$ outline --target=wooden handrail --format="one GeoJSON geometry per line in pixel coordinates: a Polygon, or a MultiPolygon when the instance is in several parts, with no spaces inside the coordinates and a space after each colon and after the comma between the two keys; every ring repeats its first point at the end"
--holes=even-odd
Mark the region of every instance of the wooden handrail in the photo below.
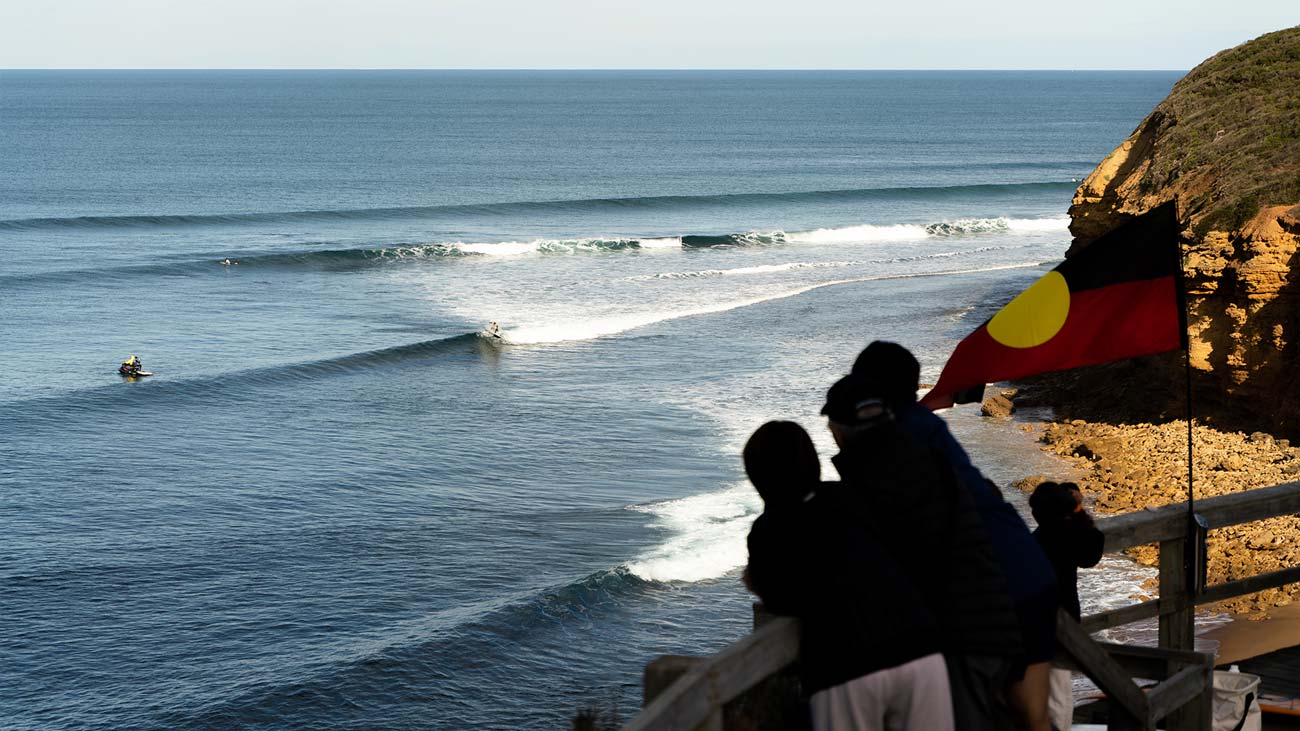
{"type": "MultiPolygon", "coordinates": [[[[1169,615],[1186,608],[1181,604],[1201,605],[1300,581],[1300,568],[1291,568],[1208,587],[1195,597],[1187,596],[1185,602],[1153,600],[1092,614],[1083,618],[1082,625],[1089,633],[1153,617],[1169,615]]],[[[1213,529],[1300,512],[1300,481],[1197,500],[1194,509],[1213,529]]],[[[1105,552],[1115,552],[1138,545],[1184,539],[1187,528],[1187,502],[1181,502],[1158,508],[1097,519],[1096,525],[1106,535],[1105,552]]]]}
{"type": "MultiPolygon", "coordinates": [[[[1195,512],[1205,518],[1211,528],[1220,528],[1281,515],[1300,513],[1300,481],[1196,500],[1195,512]]],[[[1187,502],[1179,502],[1157,508],[1101,518],[1095,523],[1106,535],[1105,552],[1116,552],[1135,546],[1183,537],[1186,529],[1187,502]]]]}
{"type": "Polygon", "coordinates": [[[797,659],[799,650],[799,628],[797,620],[789,617],[780,617],[767,622],[763,627],[743,638],[689,671],[653,700],[625,727],[625,731],[641,731],[645,729],[693,729],[704,724],[725,705],[765,678],[782,670],[797,659]]]}
{"type": "MultiPolygon", "coordinates": [[[[1200,710],[1189,704],[1170,728],[1204,728],[1208,718],[1208,702],[1203,691],[1209,667],[1202,662],[1198,671],[1186,666],[1191,659],[1191,607],[1300,581],[1300,566],[1208,587],[1196,596],[1190,591],[1179,568],[1188,534],[1187,503],[1177,503],[1154,509],[1097,519],[1097,527],[1104,533],[1106,553],[1151,543],[1161,543],[1162,598],[1086,616],[1071,644],[1090,661],[1094,673],[1106,675],[1107,684],[1116,687],[1124,705],[1147,717],[1138,724],[1148,724],[1201,695],[1200,710]],[[1112,662],[1095,657],[1097,652],[1117,653],[1115,646],[1084,642],[1091,632],[1155,616],[1161,617],[1161,650],[1149,649],[1179,666],[1159,695],[1139,699],[1118,683],[1112,662]]],[[[721,729],[721,707],[794,662],[798,657],[799,631],[796,619],[776,618],[716,655],[701,661],[645,706],[625,728],[632,731],[655,729],[721,729]]],[[[1300,513],[1300,481],[1197,500],[1194,511],[1215,529],[1281,515],[1300,513]]]]}

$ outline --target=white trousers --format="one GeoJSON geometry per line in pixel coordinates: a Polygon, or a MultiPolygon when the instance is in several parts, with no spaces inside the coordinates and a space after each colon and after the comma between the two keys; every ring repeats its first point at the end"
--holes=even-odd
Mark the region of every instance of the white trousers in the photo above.
{"type": "Polygon", "coordinates": [[[1049,717],[1053,727],[1059,731],[1070,731],[1072,724],[1074,707],[1072,685],[1072,671],[1062,668],[1052,667],[1050,671],[1049,717]]]}
{"type": "Polygon", "coordinates": [[[814,731],[952,731],[955,727],[947,669],[942,655],[935,653],[899,666],[875,672],[813,694],[810,700],[814,731]]]}

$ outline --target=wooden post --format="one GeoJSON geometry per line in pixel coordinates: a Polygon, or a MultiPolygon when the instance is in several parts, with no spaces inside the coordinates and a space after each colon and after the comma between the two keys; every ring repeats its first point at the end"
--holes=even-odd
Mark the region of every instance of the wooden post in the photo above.
{"type": "Polygon", "coordinates": [[[673,684],[678,679],[700,663],[705,662],[706,658],[690,656],[666,655],[655,659],[645,666],[643,677],[643,703],[647,705],[673,684]]]}
{"type": "MultiPolygon", "coordinates": [[[[1190,576],[1186,562],[1188,555],[1187,549],[1189,537],[1184,536],[1159,542],[1159,590],[1162,609],[1167,602],[1174,611],[1159,616],[1159,646],[1164,649],[1194,651],[1194,606],[1191,600],[1189,581],[1190,576]]],[[[1205,704],[1201,702],[1191,702],[1168,716],[1167,727],[1170,731],[1205,731],[1209,729],[1211,718],[1205,712],[1205,704]]],[[[1183,664],[1171,660],[1167,672],[1170,677],[1184,668],[1183,664]]]]}
{"type": "Polygon", "coordinates": [[[1190,651],[1194,649],[1193,612],[1189,599],[1185,563],[1186,538],[1177,538],[1159,542],[1159,594],[1162,608],[1167,604],[1173,611],[1159,617],[1159,644],[1160,648],[1190,651]]]}

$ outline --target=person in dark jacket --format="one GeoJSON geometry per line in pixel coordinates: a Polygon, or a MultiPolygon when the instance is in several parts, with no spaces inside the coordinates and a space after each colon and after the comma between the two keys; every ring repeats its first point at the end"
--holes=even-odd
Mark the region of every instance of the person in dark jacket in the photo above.
{"type": "Polygon", "coordinates": [[[801,672],[816,729],[954,729],[952,703],[934,615],[926,609],[916,588],[859,518],[863,506],[839,483],[820,483],[820,462],[806,431],[792,422],[768,422],[755,432],[744,449],[746,471],[766,506],[749,533],[747,581],[769,611],[801,618],[801,672]]]}
{"type": "Polygon", "coordinates": [[[840,451],[832,460],[845,485],[858,492],[866,506],[863,517],[874,533],[917,586],[925,606],[935,614],[948,669],[958,730],[998,728],[1005,722],[1005,709],[996,700],[1010,673],[1022,660],[1021,634],[1002,573],[969,494],[941,454],[917,442],[900,426],[883,397],[883,386],[861,376],[848,375],[831,387],[823,410],[840,451]]]}
{"type": "MultiPolygon", "coordinates": [[[[1082,507],[1082,495],[1075,483],[1044,482],[1037,486],[1030,498],[1030,507],[1038,526],[1033,533],[1056,573],[1059,606],[1077,621],[1082,617],[1077,585],[1077,569],[1094,567],[1100,561],[1104,548],[1105,537],[1082,507]]],[[[1074,713],[1070,670],[1053,667],[1051,674],[1051,688],[1049,704],[1053,725],[1059,729],[1069,728],[1074,713]]]]}
{"type": "Polygon", "coordinates": [[[1044,482],[1037,486],[1030,498],[1030,507],[1038,526],[1032,533],[1049,560],[1056,575],[1059,603],[1077,622],[1081,617],[1081,608],[1077,587],[1077,568],[1091,568],[1100,561],[1104,547],[1105,537],[1082,506],[1082,497],[1075,483],[1044,482]]]}
{"type": "Polygon", "coordinates": [[[882,384],[887,399],[902,428],[915,440],[943,454],[970,494],[1001,567],[1020,624],[1025,650],[1024,665],[1013,673],[1005,693],[1015,714],[1016,726],[1024,731],[1045,731],[1048,727],[1048,695],[1050,662],[1055,651],[1056,579],[1052,567],[1015,508],[1004,500],[992,482],[986,479],[951,433],[944,420],[917,402],[920,368],[918,361],[907,349],[893,342],[872,341],[855,360],[852,372],[882,384]]]}

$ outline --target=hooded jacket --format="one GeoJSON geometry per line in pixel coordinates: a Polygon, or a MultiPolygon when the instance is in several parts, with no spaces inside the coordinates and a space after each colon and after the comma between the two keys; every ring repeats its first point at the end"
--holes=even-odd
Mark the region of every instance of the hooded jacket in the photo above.
{"type": "Polygon", "coordinates": [[[939,651],[936,620],[912,582],[860,519],[862,507],[857,495],[838,483],[822,483],[806,500],[768,505],[748,534],[750,583],[769,611],[801,618],[801,673],[805,692],[810,694],[874,672],[899,665],[939,651]]]}
{"type": "Polygon", "coordinates": [[[905,432],[920,443],[943,454],[971,496],[1007,582],[1009,592],[1014,602],[1051,590],[1054,582],[1053,568],[1015,508],[989,488],[984,477],[973,464],[965,451],[952,435],[944,420],[925,407],[914,402],[900,410],[899,423],[905,432]]]}
{"type": "Polygon", "coordinates": [[[912,581],[938,622],[943,652],[962,654],[1017,657],[1023,653],[1019,625],[1003,574],[971,497],[943,455],[914,441],[896,422],[886,422],[854,437],[832,460],[844,481],[860,499],[862,518],[912,581]]]}

